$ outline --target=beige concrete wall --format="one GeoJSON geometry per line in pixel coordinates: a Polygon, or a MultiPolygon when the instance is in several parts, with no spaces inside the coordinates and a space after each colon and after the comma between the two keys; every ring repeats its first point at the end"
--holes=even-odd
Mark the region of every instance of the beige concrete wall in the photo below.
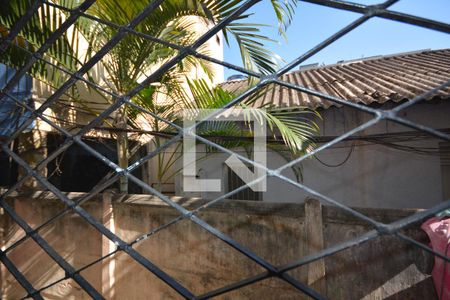
{"type": "MultiPolygon", "coordinates": [[[[75,84],[77,90],[75,98],[64,95],[50,108],[45,111],[45,115],[60,126],[72,129],[72,124],[66,125],[67,122],[78,124],[88,124],[94,117],[99,114],[113,103],[111,96],[103,92],[98,91],[94,88],[80,81],[75,84]]],[[[204,79],[213,86],[224,81],[224,72],[222,66],[204,61],[205,65],[209,67],[213,78],[209,78],[200,65],[190,67],[185,75],[191,79],[204,79]]],[[[112,89],[109,75],[106,66],[111,58],[107,55],[91,68],[88,73],[91,81],[108,91],[118,93],[118,92],[112,89]]],[[[48,82],[33,79],[33,98],[35,100],[37,108],[49,98],[56,90],[59,86],[55,87],[51,87],[48,82]]],[[[221,32],[207,41],[202,47],[200,51],[204,54],[223,61],[223,44],[221,32]]],[[[195,33],[193,38],[198,38],[210,29],[212,26],[209,21],[195,16],[189,16],[184,19],[194,24],[193,29],[195,33]]],[[[85,62],[88,49],[88,41],[80,34],[77,39],[78,53],[78,59],[85,62]]],[[[159,68],[163,62],[161,62],[149,67],[147,70],[141,70],[141,74],[137,81],[141,82],[159,68]]],[[[70,78],[70,75],[51,67],[48,67],[48,74],[56,72],[60,79],[61,84],[70,78]]],[[[142,116],[138,118],[141,129],[148,130],[153,130],[149,126],[148,121],[142,116]]],[[[39,130],[51,131],[54,130],[50,125],[38,119],[39,125],[39,130]]],[[[163,91],[157,95],[156,100],[163,103],[167,100],[166,91],[163,91]]],[[[67,32],[68,40],[71,41],[75,30],[71,26],[67,32]]],[[[110,121],[114,119],[115,113],[112,112],[110,121]]],[[[184,81],[181,85],[187,88],[187,84],[184,81]]],[[[99,133],[91,133],[91,135],[102,135],[99,133]]],[[[64,20],[65,14],[60,17],[64,20]]],[[[51,14],[55,12],[50,10],[51,14]]]]}
{"type": "MultiPolygon", "coordinates": [[[[332,207],[323,207],[322,212],[317,214],[305,213],[305,206],[301,204],[284,204],[257,202],[232,201],[219,204],[200,214],[203,219],[274,265],[286,264],[319,249],[322,242],[328,248],[372,229],[368,225],[332,207]],[[322,216],[323,227],[316,227],[321,222],[313,222],[322,216]],[[314,232],[314,238],[307,238],[314,232]]],[[[315,266],[320,272],[306,266],[288,273],[299,281],[312,283],[314,287],[332,299],[435,299],[435,294],[429,276],[420,272],[416,264],[423,270],[424,262],[419,251],[409,245],[387,236],[374,241],[354,247],[327,258],[315,266]]],[[[197,295],[259,273],[264,270],[235,250],[190,221],[185,220],[153,235],[149,238],[136,244],[135,249],[197,295]]],[[[124,253],[117,253],[108,260],[94,265],[80,273],[108,299],[180,299],[176,293],[124,253]]],[[[125,203],[119,203],[112,196],[112,204],[97,197],[82,206],[124,240],[129,242],[178,216],[175,210],[161,203],[159,199],[143,195],[126,197],[125,203]]],[[[79,217],[71,214],[39,232],[64,258],[77,269],[116,248],[79,217]]],[[[31,240],[8,252],[8,256],[37,289],[53,281],[64,277],[63,271],[31,240]]],[[[23,195],[9,199],[18,214],[34,227],[49,219],[65,207],[49,193],[36,193],[32,195],[23,195]]],[[[275,277],[224,295],[216,299],[307,299],[299,292],[275,277]]],[[[49,299],[89,299],[73,280],[65,280],[45,291],[42,296],[49,299]]],[[[4,299],[17,299],[25,294],[3,266],[2,271],[2,293],[4,299]]],[[[411,210],[393,210],[361,209],[363,213],[384,222],[390,222],[415,212],[411,210]]],[[[24,234],[3,215],[5,226],[4,248],[8,246],[24,234]]],[[[204,201],[197,199],[173,198],[179,203],[189,208],[198,207],[204,201]]],[[[424,235],[416,226],[405,231],[409,236],[424,241],[424,235]]],[[[69,196],[76,199],[83,195],[74,193],[69,196]]]]}

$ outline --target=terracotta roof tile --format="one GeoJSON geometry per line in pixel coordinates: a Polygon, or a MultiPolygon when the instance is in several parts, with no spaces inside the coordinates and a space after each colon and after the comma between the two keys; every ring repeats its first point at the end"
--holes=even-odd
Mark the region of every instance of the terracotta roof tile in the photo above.
{"type": "MultiPolygon", "coordinates": [[[[440,50],[430,50],[364,59],[357,61],[342,62],[337,64],[296,71],[284,75],[280,78],[287,82],[333,96],[368,105],[372,103],[383,103],[387,101],[399,102],[410,99],[435,87],[450,79],[450,48],[440,50]]],[[[279,107],[300,106],[307,106],[313,108],[327,108],[336,104],[311,95],[276,85],[271,87],[254,103],[255,107],[264,104],[272,104],[279,107]]],[[[229,81],[220,85],[227,90],[240,92],[247,88],[247,80],[229,81]]],[[[450,98],[450,87],[436,94],[441,98],[450,98]]]]}

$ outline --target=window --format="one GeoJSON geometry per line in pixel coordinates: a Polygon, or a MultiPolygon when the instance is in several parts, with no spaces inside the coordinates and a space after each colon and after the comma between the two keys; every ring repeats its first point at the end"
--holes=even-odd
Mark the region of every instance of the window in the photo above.
{"type": "MultiPolygon", "coordinates": [[[[239,192],[227,198],[234,200],[245,200],[262,201],[262,192],[257,192],[253,191],[249,186],[239,192]]],[[[227,193],[240,187],[246,184],[244,182],[230,167],[226,166],[227,170],[227,193]]],[[[247,166],[250,170],[254,170],[253,166],[247,166]]]]}
{"type": "MultiPolygon", "coordinates": [[[[112,169],[80,146],[74,144],[67,149],[54,160],[48,164],[47,174],[49,181],[59,189],[66,192],[88,192],[102,180],[112,169]]],[[[103,138],[88,138],[82,140],[95,150],[112,161],[117,162],[116,145],[115,140],[103,138]]],[[[47,141],[48,153],[50,154],[54,151],[64,142],[65,138],[59,134],[49,133],[47,136],[47,141]]],[[[142,189],[131,181],[129,183],[129,194],[135,194],[142,193],[142,189]]],[[[139,169],[131,173],[141,180],[142,175],[139,169]]],[[[109,188],[118,188],[117,182],[109,188]]],[[[130,140],[130,148],[134,144],[130,140]]]]}
{"type": "MultiPolygon", "coordinates": [[[[18,178],[18,170],[17,165],[7,154],[0,150],[0,187],[10,187],[17,182],[18,178]]],[[[17,144],[16,140],[13,144],[14,149],[12,150],[17,153],[18,153],[17,144]]]]}

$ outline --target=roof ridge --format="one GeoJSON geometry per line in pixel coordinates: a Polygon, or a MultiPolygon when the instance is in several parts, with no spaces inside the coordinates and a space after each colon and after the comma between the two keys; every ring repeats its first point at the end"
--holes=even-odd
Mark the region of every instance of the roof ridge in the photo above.
{"type": "MultiPolygon", "coordinates": [[[[313,67],[302,70],[296,70],[289,72],[285,74],[293,74],[305,72],[322,69],[331,68],[338,66],[345,66],[354,64],[363,63],[369,61],[384,60],[388,60],[402,57],[415,56],[422,54],[431,53],[436,53],[446,51],[450,51],[450,48],[434,49],[427,48],[429,49],[416,50],[404,52],[382,55],[376,55],[368,57],[357,59],[343,60],[336,63],[325,65],[320,65],[316,67],[313,67]]],[[[247,81],[247,79],[242,79],[240,80],[228,80],[221,83],[219,85],[225,84],[229,82],[237,83],[247,81]]]]}
{"type": "Polygon", "coordinates": [[[402,57],[415,56],[420,54],[431,53],[435,53],[445,51],[450,51],[450,48],[437,49],[433,49],[427,48],[429,49],[416,50],[404,52],[390,54],[382,55],[375,55],[363,58],[338,61],[337,63],[330,64],[319,66],[316,68],[312,68],[305,70],[296,70],[288,73],[293,73],[304,72],[312,70],[330,68],[337,66],[344,66],[354,64],[363,63],[369,61],[384,60],[388,60],[402,57]]]}

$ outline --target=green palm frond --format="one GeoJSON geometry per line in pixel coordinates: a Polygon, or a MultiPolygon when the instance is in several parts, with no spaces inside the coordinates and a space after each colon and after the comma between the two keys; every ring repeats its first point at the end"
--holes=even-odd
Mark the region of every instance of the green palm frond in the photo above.
{"type": "MultiPolygon", "coordinates": [[[[240,48],[242,60],[245,67],[251,70],[260,72],[263,74],[268,74],[272,73],[278,69],[282,59],[273,52],[265,47],[265,43],[274,41],[260,34],[261,30],[266,25],[243,22],[252,14],[245,14],[233,22],[223,30],[225,41],[229,44],[228,34],[231,34],[236,40],[240,48]]],[[[279,34],[285,37],[285,32],[293,19],[298,0],[287,0],[283,1],[275,0],[271,0],[272,7],[278,22],[279,34]]],[[[244,1],[233,1],[209,1],[216,3],[209,7],[223,18],[228,16],[236,10],[244,1]]],[[[249,82],[254,83],[255,79],[249,82]]]]}
{"type": "Polygon", "coordinates": [[[260,72],[264,74],[270,74],[276,71],[282,61],[281,57],[280,57],[271,51],[266,47],[264,42],[274,42],[274,41],[260,34],[260,29],[258,29],[264,25],[258,24],[241,23],[233,22],[226,28],[235,38],[239,47],[243,63],[245,68],[251,70],[260,72]]]}
{"type": "Polygon", "coordinates": [[[279,34],[284,36],[285,33],[287,29],[291,23],[295,14],[297,6],[298,6],[299,0],[286,0],[282,1],[278,0],[271,0],[271,3],[278,20],[278,22],[279,34]]]}
{"type": "MultiPolygon", "coordinates": [[[[66,19],[66,14],[60,10],[44,3],[35,15],[25,25],[11,47],[1,56],[0,61],[13,67],[19,68],[24,64],[30,55],[25,55],[23,49],[30,51],[34,51],[40,47],[50,36],[66,19]]],[[[67,69],[73,71],[81,65],[78,54],[79,46],[76,38],[76,31],[71,38],[67,33],[56,40],[45,54],[45,58],[50,60],[54,63],[67,69]]],[[[9,1],[1,1],[2,8],[0,11],[0,29],[6,33],[12,27],[31,5],[33,1],[29,0],[13,0],[9,1]]],[[[43,77],[46,76],[48,71],[43,62],[37,62],[30,71],[32,75],[43,77]]],[[[69,7],[74,7],[77,1],[63,0],[63,4],[69,7]]]]}
{"type": "Polygon", "coordinates": [[[221,108],[226,105],[232,100],[234,99],[235,95],[230,92],[225,90],[219,86],[215,87],[211,87],[204,79],[197,79],[191,80],[187,78],[189,88],[186,92],[184,97],[181,99],[184,108],[189,109],[216,109],[221,108]],[[191,93],[192,97],[189,97],[191,93]]]}
{"type": "MultiPolygon", "coordinates": [[[[272,107],[268,107],[264,109],[252,110],[244,110],[247,115],[251,113],[254,120],[259,120],[264,119],[272,135],[276,139],[281,138],[290,151],[295,154],[298,152],[303,152],[307,147],[311,146],[311,138],[318,133],[319,129],[316,123],[312,120],[311,116],[320,117],[320,116],[316,111],[303,107],[290,107],[284,108],[272,107]]],[[[244,104],[240,105],[245,108],[249,108],[244,104]]],[[[249,115],[246,120],[250,120],[249,115]]]]}
{"type": "MultiPolygon", "coordinates": [[[[226,0],[189,1],[167,0],[154,12],[137,25],[136,30],[146,33],[178,45],[190,45],[195,39],[193,34],[197,29],[193,21],[188,21],[185,17],[196,16],[207,25],[213,23],[217,23],[232,14],[244,1],[240,0],[224,1],[226,0]]],[[[120,91],[130,88],[148,66],[163,62],[177,54],[176,50],[133,35],[127,35],[120,45],[116,46],[110,54],[115,61],[119,60],[120,64],[110,65],[106,69],[113,74],[109,77],[116,77],[114,84],[120,91]]],[[[243,22],[248,15],[243,15],[222,30],[227,43],[230,34],[238,43],[243,63],[246,68],[266,74],[274,72],[282,60],[265,47],[266,42],[273,42],[261,33],[262,25],[243,22]]],[[[85,37],[90,45],[86,60],[111,38],[118,30],[98,23],[87,18],[80,18],[74,26],[75,32],[70,37],[64,36],[56,41],[47,54],[57,64],[74,71],[80,64],[78,53],[78,35],[85,37]]],[[[30,51],[42,44],[52,31],[60,25],[66,17],[66,13],[44,3],[42,7],[23,31],[30,51]]],[[[112,0],[98,0],[87,12],[99,18],[121,25],[128,24],[136,15],[144,10],[148,3],[144,1],[112,0]]],[[[13,0],[6,2],[0,13],[0,26],[5,30],[11,27],[30,5],[31,0],[13,0]]],[[[273,10],[279,22],[280,34],[284,31],[292,19],[297,0],[286,1],[272,0],[273,10]]],[[[195,67],[201,67],[204,71],[211,70],[210,66],[194,57],[189,57],[178,66],[182,74],[195,67]]],[[[16,49],[12,55],[4,55],[2,60],[9,65],[18,66],[28,57],[16,49]]],[[[54,0],[59,4],[68,8],[73,8],[80,4],[78,0],[54,0]]],[[[32,72],[46,77],[47,68],[37,63],[32,72]]],[[[212,72],[206,72],[210,77],[212,72]]]]}
{"type": "MultiPolygon", "coordinates": [[[[172,22],[178,22],[187,16],[195,16],[205,20],[205,26],[208,26],[208,22],[214,24],[218,23],[238,9],[245,2],[241,0],[221,1],[213,0],[199,1],[193,0],[189,1],[167,0],[162,3],[159,9],[152,13],[137,26],[136,30],[149,34],[179,45],[186,45],[186,35],[178,36],[181,40],[174,35],[167,35],[163,33],[171,32],[172,22]]],[[[280,57],[265,47],[266,43],[274,41],[261,34],[261,30],[265,25],[250,23],[243,21],[250,15],[242,15],[222,30],[225,41],[229,45],[229,36],[233,37],[237,42],[240,50],[243,63],[246,68],[266,74],[273,73],[279,66],[282,61],[280,57]]],[[[119,24],[126,24],[131,21],[134,16],[145,8],[146,4],[142,1],[108,0],[100,0],[90,9],[91,13],[103,19],[119,24]]],[[[273,11],[279,22],[279,31],[282,35],[292,20],[297,0],[282,1],[272,0],[273,11]]],[[[184,29],[190,27],[183,24],[184,29]]]]}
{"type": "MultiPolygon", "coordinates": [[[[321,118],[319,113],[306,107],[288,107],[282,108],[266,105],[258,109],[246,109],[249,108],[256,108],[253,101],[250,107],[248,103],[237,104],[237,106],[244,109],[245,126],[239,125],[235,122],[227,121],[223,122],[211,121],[201,124],[197,130],[197,134],[208,136],[208,139],[218,144],[227,148],[235,148],[242,147],[247,150],[251,144],[251,139],[245,139],[253,136],[252,129],[251,120],[258,122],[264,121],[273,138],[282,141],[284,144],[274,143],[268,143],[268,148],[274,151],[287,161],[290,161],[304,154],[314,146],[312,139],[319,131],[319,127],[314,121],[315,118],[321,118]]],[[[191,109],[219,109],[228,104],[238,95],[226,90],[219,86],[210,88],[204,80],[199,79],[197,80],[188,80],[189,89],[181,103],[180,107],[191,109]]],[[[291,167],[298,181],[302,180],[302,174],[301,163],[291,167]]],[[[208,152],[214,152],[215,148],[207,147],[208,152]]]]}

